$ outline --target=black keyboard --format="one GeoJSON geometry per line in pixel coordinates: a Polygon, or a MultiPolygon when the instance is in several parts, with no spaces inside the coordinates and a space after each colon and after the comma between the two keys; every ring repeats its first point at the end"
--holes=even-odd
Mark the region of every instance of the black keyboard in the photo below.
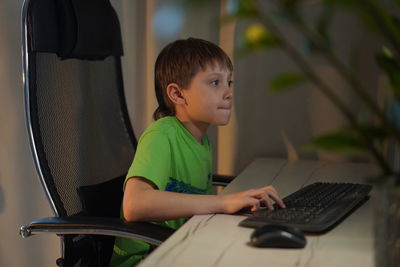
{"type": "Polygon", "coordinates": [[[281,224],[297,228],[305,232],[323,232],[330,229],[346,217],[350,213],[363,204],[369,197],[368,195],[372,188],[371,185],[346,183],[323,183],[317,182],[304,187],[284,198],[282,198],[287,208],[281,209],[275,203],[273,211],[263,208],[246,215],[250,216],[238,224],[241,226],[255,228],[261,227],[267,224],[281,224]]]}

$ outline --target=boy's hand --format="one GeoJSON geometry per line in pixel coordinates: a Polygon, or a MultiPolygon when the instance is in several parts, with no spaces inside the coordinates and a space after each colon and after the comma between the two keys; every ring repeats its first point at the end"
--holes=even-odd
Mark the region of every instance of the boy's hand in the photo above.
{"type": "Polygon", "coordinates": [[[253,189],[241,192],[223,196],[223,201],[224,213],[234,213],[242,209],[242,208],[251,207],[251,212],[259,209],[262,202],[270,210],[274,209],[271,199],[275,201],[282,209],[286,207],[280,197],[278,193],[273,186],[267,186],[257,189],[253,189]]]}

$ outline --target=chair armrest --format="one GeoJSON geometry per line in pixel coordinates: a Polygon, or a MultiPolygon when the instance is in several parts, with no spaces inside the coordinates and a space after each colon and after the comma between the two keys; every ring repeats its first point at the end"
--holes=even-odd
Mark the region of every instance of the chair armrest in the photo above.
{"type": "Polygon", "coordinates": [[[25,226],[22,226],[19,234],[25,238],[37,233],[53,233],[58,235],[77,234],[104,235],[116,236],[138,240],[155,245],[159,245],[175,232],[175,230],[167,227],[146,222],[127,222],[117,218],[95,217],[73,216],[69,217],[52,217],[36,220],[25,226]]]}
{"type": "Polygon", "coordinates": [[[214,174],[212,178],[212,184],[215,186],[226,186],[237,176],[224,175],[214,174]]]}

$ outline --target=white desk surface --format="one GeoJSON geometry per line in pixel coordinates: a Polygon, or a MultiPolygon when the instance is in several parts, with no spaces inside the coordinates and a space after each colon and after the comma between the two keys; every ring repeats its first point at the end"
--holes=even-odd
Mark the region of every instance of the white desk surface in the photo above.
{"type": "MultiPolygon", "coordinates": [[[[325,234],[319,235],[306,235],[308,243],[304,249],[284,249],[254,248],[248,244],[253,229],[240,227],[237,224],[246,217],[241,216],[218,214],[194,216],[142,262],[139,267],[156,266],[191,267],[249,266],[278,267],[290,266],[295,267],[323,267],[327,266],[338,267],[373,267],[374,263],[372,224],[372,201],[369,200],[337,226],[325,234]]],[[[267,159],[263,158],[256,160],[251,164],[225,188],[222,194],[230,193],[271,184],[276,188],[283,197],[305,185],[318,181],[345,182],[356,182],[365,183],[363,178],[377,173],[377,168],[369,164],[353,163],[329,163],[318,161],[302,160],[291,163],[282,159],[267,159]]]]}

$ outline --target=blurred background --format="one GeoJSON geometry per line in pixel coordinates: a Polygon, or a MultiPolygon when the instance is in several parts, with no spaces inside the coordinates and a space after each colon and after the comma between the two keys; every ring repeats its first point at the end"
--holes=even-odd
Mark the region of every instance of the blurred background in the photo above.
{"type": "MultiPolygon", "coordinates": [[[[274,157],[294,159],[319,159],[333,161],[342,161],[348,158],[321,153],[305,152],[301,149],[314,135],[338,128],[344,124],[344,119],[328,101],[312,85],[306,84],[284,94],[274,94],[267,90],[267,84],[275,75],[283,71],[297,70],[292,61],[279,49],[267,53],[257,52],[243,57],[235,52],[243,38],[243,31],[249,25],[248,21],[221,23],[219,18],[232,8],[231,0],[212,1],[206,5],[189,6],[178,0],[110,0],[119,15],[124,43],[123,72],[129,112],[137,138],[152,121],[152,114],[156,106],[156,102],[153,90],[153,67],[157,54],[168,43],[179,38],[197,37],[209,40],[221,46],[231,57],[235,65],[234,82],[234,112],[231,123],[227,126],[211,128],[209,133],[214,147],[215,169],[217,173],[238,175],[255,157],[274,157]]],[[[52,235],[35,236],[24,240],[18,234],[18,227],[34,219],[52,215],[38,179],[32,159],[26,132],[23,101],[21,50],[21,14],[22,0],[0,0],[0,234],[0,266],[54,266],[59,253],[58,239],[52,235]]],[[[381,89],[386,82],[367,55],[378,45],[360,26],[351,14],[340,13],[330,26],[332,35],[337,42],[335,49],[341,58],[351,58],[351,67],[356,75],[363,78],[364,84],[376,99],[381,99],[381,89]]],[[[327,79],[334,90],[357,112],[363,113],[358,99],[348,93],[345,83],[338,77],[333,69],[316,55],[309,53],[309,44],[303,42],[295,32],[282,22],[279,26],[293,44],[301,50],[318,73],[327,79]]],[[[318,1],[309,1],[306,12],[311,19],[319,10],[318,1]]],[[[368,160],[359,157],[352,160],[368,160]]]]}

